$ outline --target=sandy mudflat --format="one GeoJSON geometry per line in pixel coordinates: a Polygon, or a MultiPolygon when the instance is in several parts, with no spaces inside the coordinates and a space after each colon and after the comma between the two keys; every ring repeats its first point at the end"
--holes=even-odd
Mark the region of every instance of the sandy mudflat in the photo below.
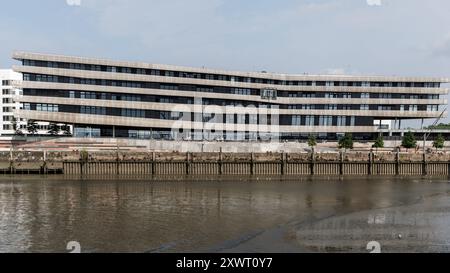
{"type": "Polygon", "coordinates": [[[367,244],[373,240],[380,244],[382,252],[450,252],[450,193],[449,192],[418,197],[417,201],[410,204],[394,206],[378,209],[365,210],[344,214],[326,216],[322,219],[313,219],[304,221],[300,223],[291,223],[262,232],[229,248],[221,250],[225,252],[274,252],[278,253],[305,252],[355,252],[368,253],[367,244]]]}

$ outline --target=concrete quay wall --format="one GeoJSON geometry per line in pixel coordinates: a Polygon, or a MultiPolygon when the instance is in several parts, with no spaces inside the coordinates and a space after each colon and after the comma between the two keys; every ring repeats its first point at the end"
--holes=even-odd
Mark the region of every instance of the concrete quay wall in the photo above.
{"type": "Polygon", "coordinates": [[[245,153],[210,152],[199,153],[132,151],[83,151],[18,151],[0,152],[0,173],[11,174],[51,174],[55,173],[73,175],[85,174],[90,175],[139,175],[162,176],[173,175],[177,176],[192,175],[204,176],[225,175],[281,175],[288,176],[321,175],[423,175],[449,176],[450,172],[450,153],[442,152],[437,152],[424,155],[420,153],[365,152],[293,153],[245,153]]]}

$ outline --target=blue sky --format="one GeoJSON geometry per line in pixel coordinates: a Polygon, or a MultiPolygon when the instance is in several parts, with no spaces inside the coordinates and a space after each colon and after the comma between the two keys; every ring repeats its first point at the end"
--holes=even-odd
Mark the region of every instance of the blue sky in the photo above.
{"type": "Polygon", "coordinates": [[[0,53],[0,67],[6,67],[13,63],[10,59],[12,50],[21,50],[78,55],[206,67],[247,70],[263,70],[294,73],[316,73],[339,72],[358,74],[450,76],[450,0],[297,0],[259,1],[233,0],[40,0],[16,0],[3,2],[0,11],[1,40],[0,53]],[[71,1],[80,5],[68,5],[71,1]]]}
{"type": "Polygon", "coordinates": [[[444,0],[265,0],[46,0],[15,0],[3,2],[0,11],[0,67],[5,68],[14,63],[10,58],[12,50],[23,50],[50,53],[99,57],[169,64],[241,70],[295,73],[336,73],[382,75],[427,76],[450,76],[450,1],[444,0]]]}

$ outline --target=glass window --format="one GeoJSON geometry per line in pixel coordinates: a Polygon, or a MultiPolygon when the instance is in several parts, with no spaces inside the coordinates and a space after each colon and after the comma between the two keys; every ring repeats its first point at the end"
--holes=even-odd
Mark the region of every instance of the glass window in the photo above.
{"type": "Polygon", "coordinates": [[[338,116],[337,119],[337,126],[346,126],[346,116],[338,116]]]}
{"type": "Polygon", "coordinates": [[[427,107],[427,111],[431,112],[435,112],[439,111],[439,106],[437,105],[428,105],[427,107]]]}
{"type": "Polygon", "coordinates": [[[243,114],[237,114],[237,123],[240,124],[245,124],[245,115],[243,114]]]}
{"type": "Polygon", "coordinates": [[[344,93],[343,96],[343,98],[348,98],[348,99],[352,98],[352,97],[351,93],[344,93]]]}
{"type": "Polygon", "coordinates": [[[330,120],[332,120],[331,116],[320,116],[319,121],[319,125],[324,126],[332,125],[330,123],[330,120]]]}
{"type": "Polygon", "coordinates": [[[306,116],[305,125],[308,126],[314,126],[315,120],[315,116],[306,116]]]}
{"type": "Polygon", "coordinates": [[[301,125],[301,116],[297,115],[293,115],[292,118],[292,125],[296,125],[297,126],[301,125]]]}
{"type": "Polygon", "coordinates": [[[277,90],[269,89],[262,89],[261,92],[261,98],[264,99],[272,99],[276,100],[277,98],[277,90]]]}
{"type": "Polygon", "coordinates": [[[160,112],[160,119],[170,119],[170,115],[169,112],[160,112]]]}
{"type": "Polygon", "coordinates": [[[410,105],[409,107],[409,111],[412,112],[417,112],[418,110],[418,106],[416,105],[410,105]]]}

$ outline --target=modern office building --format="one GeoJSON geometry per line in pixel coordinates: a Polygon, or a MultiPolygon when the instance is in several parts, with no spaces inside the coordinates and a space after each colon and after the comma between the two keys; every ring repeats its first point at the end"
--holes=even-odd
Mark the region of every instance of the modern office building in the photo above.
{"type": "Polygon", "coordinates": [[[19,52],[15,52],[12,57],[22,63],[12,68],[23,75],[23,96],[18,98],[24,107],[16,112],[21,118],[70,124],[74,125],[74,136],[145,138],[161,139],[260,140],[274,139],[289,140],[305,139],[312,134],[324,139],[336,139],[346,133],[352,133],[356,139],[374,139],[379,133],[380,127],[374,124],[392,124],[392,130],[400,128],[402,120],[421,119],[435,119],[448,114],[441,111],[448,101],[443,97],[449,90],[440,85],[450,80],[441,78],[361,76],[294,75],[259,72],[241,72],[130,62],[19,52]]]}

